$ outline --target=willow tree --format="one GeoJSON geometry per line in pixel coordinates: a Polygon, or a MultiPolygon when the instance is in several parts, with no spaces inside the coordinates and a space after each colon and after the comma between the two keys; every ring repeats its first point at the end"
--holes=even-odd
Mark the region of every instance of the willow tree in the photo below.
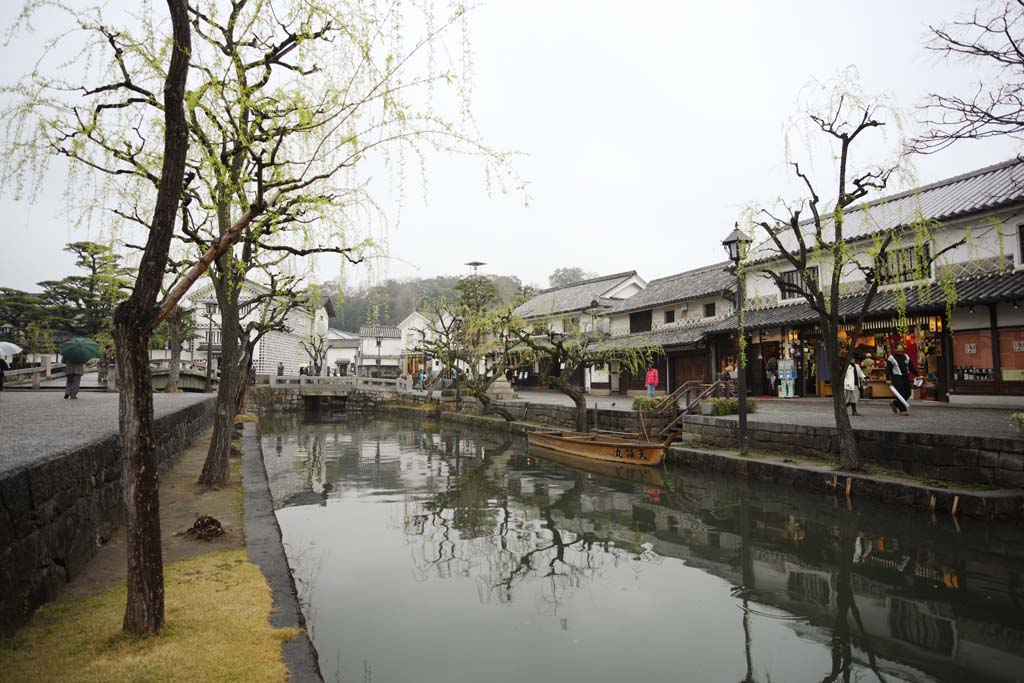
{"type": "MultiPolygon", "coordinates": [[[[897,249],[910,256],[916,268],[912,280],[926,284],[931,276],[931,266],[941,256],[963,245],[967,239],[952,240],[940,250],[932,249],[932,234],[940,225],[925,219],[920,210],[909,212],[893,225],[873,219],[872,211],[885,211],[884,203],[877,210],[866,204],[898,177],[912,178],[902,156],[879,163],[864,163],[858,154],[867,135],[892,125],[900,133],[898,113],[883,99],[859,95],[854,74],[846,73],[831,82],[814,86],[801,114],[793,121],[792,134],[802,136],[809,151],[824,146],[835,167],[813,172],[793,158],[786,159],[801,194],[794,200],[781,201],[775,206],[752,206],[745,219],[757,244],[744,254],[741,270],[744,276],[768,278],[781,292],[804,300],[817,316],[833,383],[833,411],[838,434],[840,469],[861,469],[857,443],[847,410],[842,382],[848,364],[840,342],[840,331],[846,326],[852,327],[851,338],[857,340],[881,286],[895,283],[897,249]],[[833,197],[821,199],[818,189],[831,181],[833,197]],[[840,305],[849,295],[858,295],[853,307],[840,305]],[[852,212],[863,211],[851,227],[852,212]]],[[[945,297],[956,298],[951,275],[938,274],[945,297]]],[[[894,297],[905,306],[906,295],[894,297]]],[[[739,336],[743,345],[742,313],[739,336]]]]}
{"type": "Polygon", "coordinates": [[[241,374],[241,299],[244,281],[252,273],[269,270],[284,275],[302,270],[293,261],[320,254],[338,254],[351,263],[359,263],[374,243],[361,226],[380,216],[380,203],[357,170],[368,163],[393,165],[401,175],[406,154],[422,159],[432,152],[470,153],[483,159],[492,177],[507,178],[507,157],[481,144],[468,121],[465,125],[433,113],[444,108],[446,95],[466,112],[469,74],[464,73],[465,8],[437,9],[431,2],[409,6],[348,1],[235,0],[225,13],[214,0],[194,0],[190,13],[196,40],[192,59],[199,77],[186,103],[193,145],[184,241],[203,252],[229,232],[237,216],[264,201],[268,208],[242,232],[237,245],[223,252],[211,266],[222,326],[221,370],[215,430],[200,483],[216,485],[227,483],[231,433],[241,374]],[[457,47],[447,35],[460,31],[457,47]]]}
{"type": "Polygon", "coordinates": [[[651,366],[656,357],[665,353],[660,345],[647,342],[643,339],[615,339],[597,329],[597,309],[585,311],[592,322],[588,323],[571,319],[562,320],[559,326],[547,321],[524,326],[519,330],[517,343],[513,351],[519,363],[535,362],[541,364],[541,382],[555,388],[572,400],[576,408],[575,429],[581,432],[587,431],[586,395],[582,387],[573,386],[572,379],[577,372],[614,363],[624,370],[636,374],[651,366]]]}
{"type": "Polygon", "coordinates": [[[480,405],[482,414],[497,414],[510,422],[516,418],[506,410],[493,404],[488,392],[495,382],[504,376],[511,360],[510,349],[516,342],[524,322],[513,314],[518,301],[499,305],[494,303],[497,294],[491,295],[494,285],[488,281],[490,289],[481,280],[488,280],[482,276],[473,276],[463,281],[459,298],[452,300],[442,297],[428,302],[424,307],[424,314],[427,320],[419,346],[422,352],[438,359],[444,367],[458,371],[459,391],[474,398],[480,405]]]}
{"type": "MultiPolygon", "coordinates": [[[[56,155],[68,159],[69,208],[80,222],[101,220],[120,231],[145,234],[135,290],[114,321],[119,363],[124,376],[121,410],[129,515],[129,612],[139,591],[134,566],[144,565],[143,609],[125,623],[131,630],[156,630],[162,619],[158,508],[147,343],[153,327],[167,316],[213,263],[223,291],[230,293],[242,279],[240,266],[254,252],[276,252],[297,256],[327,251],[349,255],[361,242],[340,231],[377,210],[366,185],[355,174],[355,164],[380,151],[386,161],[434,151],[465,151],[484,157],[491,177],[505,178],[505,156],[486,149],[457,126],[427,111],[419,114],[404,102],[418,91],[468,92],[460,75],[436,68],[445,49],[432,49],[442,32],[452,27],[466,28],[461,6],[440,23],[429,9],[424,11],[425,37],[402,50],[402,24],[396,6],[382,8],[358,2],[232,0],[225,16],[215,2],[173,2],[171,27],[159,22],[148,4],[122,19],[105,16],[100,9],[66,5],[59,0],[31,0],[18,20],[26,27],[40,8],[62,10],[72,27],[47,43],[46,57],[18,83],[2,90],[11,103],[2,113],[4,151],[0,171],[8,191],[37,198],[50,160],[56,155]],[[157,301],[178,210],[186,216],[180,231],[190,250],[177,261],[166,297],[157,301]],[[186,170],[179,175],[169,170],[183,155],[186,170]],[[191,54],[194,68],[187,93],[184,84],[191,54]]],[[[225,438],[231,395],[219,396],[218,433],[225,438]]],[[[209,482],[227,481],[226,467],[214,466],[209,482]]],[[[224,331],[223,339],[238,340],[238,328],[224,331]]],[[[237,363],[228,363],[228,372],[237,374],[237,363]]]]}
{"type": "MultiPolygon", "coordinates": [[[[438,10],[431,2],[410,6],[341,0],[193,0],[187,7],[193,35],[191,84],[185,101],[191,143],[183,192],[182,254],[171,290],[179,298],[209,266],[221,317],[221,369],[214,434],[200,482],[209,485],[226,484],[235,401],[242,376],[241,303],[243,284],[249,274],[275,268],[283,276],[309,269],[294,260],[331,253],[357,263],[373,244],[362,226],[388,222],[382,203],[359,169],[370,163],[403,180],[408,157],[424,165],[430,153],[466,153],[483,160],[488,178],[504,187],[511,178],[507,156],[484,146],[475,135],[469,108],[468,27],[464,6],[438,10]],[[434,112],[458,111],[454,121],[434,112]]],[[[63,123],[55,141],[45,127],[42,142],[90,168],[109,168],[108,158],[124,165],[131,179],[150,179],[159,160],[147,145],[160,131],[135,117],[131,106],[111,105],[63,123]]],[[[115,29],[99,14],[82,16],[78,29],[113,51],[108,70],[120,90],[135,94],[130,105],[151,103],[150,92],[140,85],[163,77],[161,50],[167,31],[150,12],[140,11],[134,28],[115,29]]],[[[103,208],[111,208],[126,226],[145,227],[146,196],[126,190],[127,183],[108,179],[101,189],[103,208]]],[[[33,107],[44,108],[68,89],[34,71],[17,90],[33,107]]],[[[19,128],[18,145],[32,148],[34,130],[19,128]]],[[[12,110],[11,117],[24,122],[22,110],[12,110]]]]}
{"type": "MultiPolygon", "coordinates": [[[[154,328],[177,301],[159,301],[180,201],[188,147],[188,128],[183,105],[188,74],[191,37],[186,0],[168,0],[171,21],[167,34],[153,46],[154,58],[167,65],[159,78],[133,79],[120,34],[99,20],[99,11],[42,1],[28,3],[19,20],[26,23],[43,7],[63,9],[77,30],[64,33],[48,45],[47,56],[53,57],[57,47],[83,50],[81,60],[63,61],[56,66],[61,75],[47,75],[52,64],[43,59],[22,83],[4,90],[12,104],[3,113],[6,149],[3,168],[5,178],[18,192],[28,183],[38,183],[52,154],[69,157],[72,169],[93,172],[113,190],[144,198],[145,210],[138,214],[146,236],[136,280],[128,297],[113,311],[113,332],[120,377],[119,428],[123,462],[127,525],[127,603],[123,626],[129,633],[157,632],[164,619],[164,593],[152,387],[149,366],[149,344],[154,328]],[[84,44],[75,43],[71,37],[85,34],[84,44]]],[[[77,183],[71,193],[88,190],[77,183]]]]}

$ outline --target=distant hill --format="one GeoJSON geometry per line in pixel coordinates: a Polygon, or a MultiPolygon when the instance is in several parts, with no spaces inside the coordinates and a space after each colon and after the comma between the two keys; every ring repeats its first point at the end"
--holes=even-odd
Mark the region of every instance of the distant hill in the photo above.
{"type": "MultiPolygon", "coordinates": [[[[365,285],[344,288],[340,295],[337,283],[329,283],[324,286],[324,293],[333,297],[335,305],[336,317],[330,319],[331,327],[347,331],[358,332],[359,326],[373,319],[375,313],[377,324],[395,325],[424,302],[442,296],[454,299],[457,295],[455,286],[463,276],[439,276],[430,278],[412,278],[388,281],[373,286],[365,285]]],[[[519,296],[523,291],[522,281],[517,276],[487,275],[495,284],[502,300],[507,301],[519,296]]]]}

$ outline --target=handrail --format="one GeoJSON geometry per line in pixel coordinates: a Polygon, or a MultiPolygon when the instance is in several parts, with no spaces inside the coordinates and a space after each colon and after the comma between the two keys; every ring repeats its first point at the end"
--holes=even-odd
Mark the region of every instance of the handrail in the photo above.
{"type": "Polygon", "coordinates": [[[681,385],[669,395],[664,398],[658,405],[655,410],[656,414],[661,414],[665,412],[667,408],[676,404],[678,400],[693,389],[703,386],[702,382],[691,380],[681,385]]]}
{"type": "Polygon", "coordinates": [[[671,431],[677,431],[672,429],[686,417],[693,408],[698,405],[705,398],[721,389],[725,389],[726,385],[723,381],[718,380],[709,385],[698,396],[688,403],[672,421],[660,432],[659,436],[664,436],[671,431]]]}

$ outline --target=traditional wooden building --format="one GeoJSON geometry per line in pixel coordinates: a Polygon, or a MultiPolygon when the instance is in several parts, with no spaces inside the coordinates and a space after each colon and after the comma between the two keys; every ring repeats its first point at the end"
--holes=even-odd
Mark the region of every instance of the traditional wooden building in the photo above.
{"type": "MultiPolygon", "coordinates": [[[[645,289],[628,299],[615,303],[604,311],[611,336],[607,343],[620,347],[658,345],[665,353],[655,360],[659,373],[658,391],[670,392],[687,381],[710,382],[713,376],[712,357],[705,342],[705,334],[713,326],[721,323],[732,315],[735,284],[736,279],[726,263],[717,263],[651,281],[645,289]]],[[[612,393],[642,393],[645,389],[645,372],[632,373],[613,364],[609,388],[612,393]]]]}
{"type": "MultiPolygon", "coordinates": [[[[847,321],[840,341],[862,361],[870,356],[877,369],[869,377],[876,394],[884,392],[884,362],[897,343],[903,343],[925,381],[915,397],[928,400],[1024,405],[1024,229],[1024,163],[1016,158],[846,210],[844,231],[861,262],[883,269],[884,283],[869,306],[863,332],[856,340],[849,337],[857,314],[864,306],[866,284],[862,270],[852,267],[841,275],[840,311],[847,321]],[[894,231],[897,237],[885,263],[870,264],[875,235],[894,231]],[[929,222],[927,241],[913,226],[929,222]]],[[[795,362],[797,395],[830,395],[832,387],[816,315],[805,300],[779,287],[766,273],[771,270],[796,280],[800,275],[783,261],[769,242],[753,248],[745,271],[747,296],[744,319],[752,392],[767,385],[763,366],[772,355],[795,362]]],[[[717,368],[736,361],[736,315],[709,329],[717,368]]],[[[808,266],[823,281],[831,277],[827,259],[808,266]]]]}

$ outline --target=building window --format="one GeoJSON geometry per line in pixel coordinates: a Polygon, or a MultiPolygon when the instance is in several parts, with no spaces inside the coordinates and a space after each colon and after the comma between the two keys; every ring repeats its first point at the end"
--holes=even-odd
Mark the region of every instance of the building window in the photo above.
{"type": "Polygon", "coordinates": [[[710,303],[704,303],[704,318],[713,317],[716,315],[716,305],[714,301],[710,303]]]}
{"type": "MultiPolygon", "coordinates": [[[[799,298],[802,296],[799,290],[802,289],[802,284],[798,270],[793,270],[782,273],[781,276],[785,284],[780,284],[780,298],[783,300],[799,298]]],[[[808,267],[805,271],[807,278],[813,282],[816,282],[818,278],[818,268],[816,267],[808,267]]]]}
{"type": "Polygon", "coordinates": [[[924,279],[930,276],[930,247],[926,244],[920,247],[915,246],[887,251],[879,267],[880,280],[882,284],[890,284],[924,279]]]}
{"type": "Polygon", "coordinates": [[[1018,225],[1018,235],[1020,265],[1024,265],[1024,224],[1020,224],[1022,225],[1018,225]]]}
{"type": "Polygon", "coordinates": [[[675,323],[675,310],[668,310],[664,312],[664,323],[666,324],[675,323]]]}
{"type": "Polygon", "coordinates": [[[630,333],[649,332],[652,328],[652,310],[630,313],[630,333]]]}

